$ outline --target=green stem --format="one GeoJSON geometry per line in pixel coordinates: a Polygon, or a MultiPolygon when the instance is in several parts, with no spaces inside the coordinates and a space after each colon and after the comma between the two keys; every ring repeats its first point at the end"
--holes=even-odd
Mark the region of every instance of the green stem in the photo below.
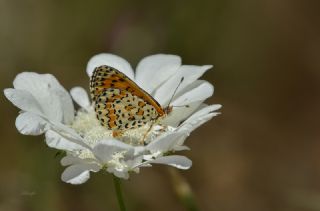
{"type": "Polygon", "coordinates": [[[113,175],[113,179],[116,192],[118,203],[121,211],[126,211],[126,208],[124,202],[122,193],[121,188],[121,182],[120,178],[117,177],[113,175]]]}
{"type": "Polygon", "coordinates": [[[173,186],[175,192],[177,196],[185,208],[189,211],[198,211],[197,205],[196,204],[194,195],[191,188],[189,184],[183,176],[181,175],[179,171],[173,168],[169,168],[169,172],[173,186]]]}

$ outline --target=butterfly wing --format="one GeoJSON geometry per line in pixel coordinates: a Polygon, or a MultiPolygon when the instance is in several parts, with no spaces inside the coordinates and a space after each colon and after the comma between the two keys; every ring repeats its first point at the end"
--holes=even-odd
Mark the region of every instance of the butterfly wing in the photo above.
{"type": "Polygon", "coordinates": [[[154,99],[124,74],[114,68],[105,65],[95,68],[90,83],[90,91],[92,100],[95,102],[95,109],[98,119],[102,125],[112,130],[123,130],[136,128],[145,125],[147,122],[154,121],[165,113],[157,101],[154,99]]]}

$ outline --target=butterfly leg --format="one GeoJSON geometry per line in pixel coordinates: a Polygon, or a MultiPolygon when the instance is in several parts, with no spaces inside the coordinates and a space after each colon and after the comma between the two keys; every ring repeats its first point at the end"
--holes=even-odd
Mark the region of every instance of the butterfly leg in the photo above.
{"type": "Polygon", "coordinates": [[[146,133],[145,133],[143,138],[141,142],[140,141],[141,146],[142,144],[145,145],[146,145],[146,142],[145,141],[152,128],[153,128],[154,122],[152,122],[152,123],[146,133]]]}

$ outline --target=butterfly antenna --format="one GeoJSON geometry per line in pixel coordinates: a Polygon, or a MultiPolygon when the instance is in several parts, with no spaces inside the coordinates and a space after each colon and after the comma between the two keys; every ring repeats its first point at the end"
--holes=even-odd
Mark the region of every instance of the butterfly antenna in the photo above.
{"type": "Polygon", "coordinates": [[[182,77],[174,92],[173,93],[173,94],[167,106],[167,109],[170,105],[170,104],[172,101],[179,87],[183,81],[184,79],[184,77],[182,77]]]}
{"type": "Polygon", "coordinates": [[[191,106],[187,105],[181,105],[179,106],[172,106],[175,107],[184,107],[189,108],[191,106]]]}

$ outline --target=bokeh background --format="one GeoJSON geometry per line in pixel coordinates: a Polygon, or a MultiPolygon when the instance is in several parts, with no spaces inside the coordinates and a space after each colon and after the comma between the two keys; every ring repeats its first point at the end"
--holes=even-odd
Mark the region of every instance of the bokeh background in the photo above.
{"type": "MultiPolygon", "coordinates": [[[[12,87],[12,81],[17,74],[25,70],[54,74],[67,90],[77,85],[88,87],[88,78],[84,71],[89,58],[97,53],[106,52],[117,54],[127,59],[134,67],[143,56],[158,53],[176,54],[182,56],[184,64],[214,64],[215,68],[202,77],[215,85],[215,94],[207,103],[223,103],[222,114],[195,131],[186,142],[193,150],[185,153],[194,163],[192,169],[182,173],[192,187],[200,210],[219,211],[311,211],[320,210],[320,23],[320,1],[278,0],[259,1],[251,0],[172,1],[168,0],[156,1],[141,0],[135,1],[101,0],[84,1],[40,0],[0,0],[0,89],[12,87]]],[[[31,137],[20,135],[15,128],[14,124],[18,111],[2,94],[1,99],[0,207],[0,211],[57,211],[118,210],[111,175],[92,174],[92,178],[84,185],[74,186],[61,182],[60,177],[63,170],[55,156],[56,151],[45,146],[42,137],[31,137]]],[[[166,166],[156,166],[152,168],[146,168],[123,183],[128,210],[169,210],[180,211],[185,210],[174,193],[166,166]]]]}

